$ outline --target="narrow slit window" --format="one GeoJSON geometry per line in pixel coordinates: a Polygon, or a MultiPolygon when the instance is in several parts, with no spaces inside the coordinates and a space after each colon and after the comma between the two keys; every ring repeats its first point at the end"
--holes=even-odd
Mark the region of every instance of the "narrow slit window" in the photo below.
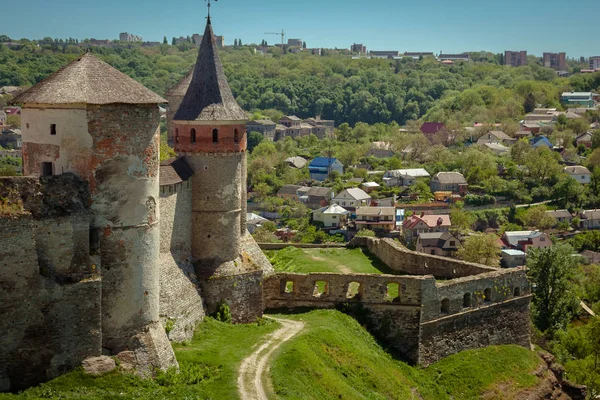
{"type": "Polygon", "coordinates": [[[215,144],[219,142],[218,133],[218,129],[213,129],[212,133],[213,139],[213,143],[215,143],[215,144]]]}
{"type": "Polygon", "coordinates": [[[175,142],[178,143],[179,143],[179,132],[177,128],[175,131],[175,142]]]}
{"type": "Polygon", "coordinates": [[[191,143],[196,143],[196,131],[195,129],[191,129],[190,133],[190,137],[191,143]]]}
{"type": "Polygon", "coordinates": [[[239,133],[238,129],[234,129],[234,141],[235,143],[239,143],[239,133]]]}
{"type": "Polygon", "coordinates": [[[53,174],[53,163],[49,162],[43,162],[42,165],[42,176],[52,176],[53,174]]]}
{"type": "Polygon", "coordinates": [[[50,134],[52,135],[56,135],[56,124],[51,124],[50,129],[50,134]]]}

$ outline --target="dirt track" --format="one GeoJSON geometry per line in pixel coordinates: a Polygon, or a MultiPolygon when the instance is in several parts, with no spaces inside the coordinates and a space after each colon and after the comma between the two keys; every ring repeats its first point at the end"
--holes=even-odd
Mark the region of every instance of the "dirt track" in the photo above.
{"type": "Polygon", "coordinates": [[[268,400],[265,387],[268,379],[269,364],[272,354],[285,342],[289,340],[300,332],[304,327],[304,323],[299,321],[290,320],[268,317],[280,323],[282,327],[271,334],[259,346],[252,354],[242,361],[238,375],[238,391],[242,400],[268,400]]]}

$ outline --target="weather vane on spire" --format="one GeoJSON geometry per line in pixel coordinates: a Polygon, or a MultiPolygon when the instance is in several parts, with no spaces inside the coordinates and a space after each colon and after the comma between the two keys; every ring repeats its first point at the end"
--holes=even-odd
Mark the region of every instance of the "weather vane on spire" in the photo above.
{"type": "MultiPolygon", "coordinates": [[[[211,0],[205,0],[207,1],[208,13],[208,18],[210,18],[210,14],[211,0]]],[[[219,0],[213,0],[211,1],[215,1],[215,2],[219,0]]]]}

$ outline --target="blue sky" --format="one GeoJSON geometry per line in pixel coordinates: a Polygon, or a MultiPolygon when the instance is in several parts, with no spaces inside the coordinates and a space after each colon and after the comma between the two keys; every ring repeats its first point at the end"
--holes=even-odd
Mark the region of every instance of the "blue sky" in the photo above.
{"type": "MultiPolygon", "coordinates": [[[[285,30],[290,38],[303,38],[309,47],[330,47],[347,48],[354,42],[365,44],[369,50],[383,50],[453,52],[486,50],[496,52],[507,50],[526,50],[531,54],[541,55],[544,51],[566,51],[568,57],[600,55],[600,42],[597,38],[598,19],[600,4],[599,0],[583,0],[573,3],[555,0],[441,0],[417,1],[383,0],[362,1],[352,0],[220,0],[212,6],[213,25],[216,34],[224,35],[227,44],[231,44],[234,38],[241,38],[243,43],[258,42],[265,38],[270,44],[280,41],[280,37],[263,33],[285,30]]],[[[82,0],[28,0],[21,3],[11,3],[19,10],[8,11],[12,18],[2,18],[0,34],[6,34],[13,38],[72,37],[80,38],[117,39],[120,32],[125,31],[143,36],[145,40],[160,41],[166,35],[170,41],[173,36],[202,33],[205,22],[206,8],[204,0],[135,0],[106,0],[93,2],[82,0]]]]}

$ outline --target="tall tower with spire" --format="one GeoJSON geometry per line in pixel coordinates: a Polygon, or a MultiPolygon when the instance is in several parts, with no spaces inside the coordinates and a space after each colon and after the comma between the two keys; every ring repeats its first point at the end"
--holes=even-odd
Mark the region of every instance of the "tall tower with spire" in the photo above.
{"type": "Polygon", "coordinates": [[[240,281],[260,279],[262,272],[243,251],[242,244],[246,231],[246,147],[247,141],[245,125],[248,118],[234,98],[227,82],[217,48],[210,17],[208,17],[206,26],[190,85],[172,121],[175,151],[186,160],[195,173],[192,179],[192,257],[197,275],[200,281],[208,312],[213,312],[224,302],[231,307],[234,322],[244,322],[252,320],[262,313],[262,301],[260,297],[260,282],[256,281],[251,285],[243,285],[240,281]],[[251,287],[254,293],[245,292],[239,287],[251,287]],[[247,303],[253,303],[251,312],[247,303]]]}

